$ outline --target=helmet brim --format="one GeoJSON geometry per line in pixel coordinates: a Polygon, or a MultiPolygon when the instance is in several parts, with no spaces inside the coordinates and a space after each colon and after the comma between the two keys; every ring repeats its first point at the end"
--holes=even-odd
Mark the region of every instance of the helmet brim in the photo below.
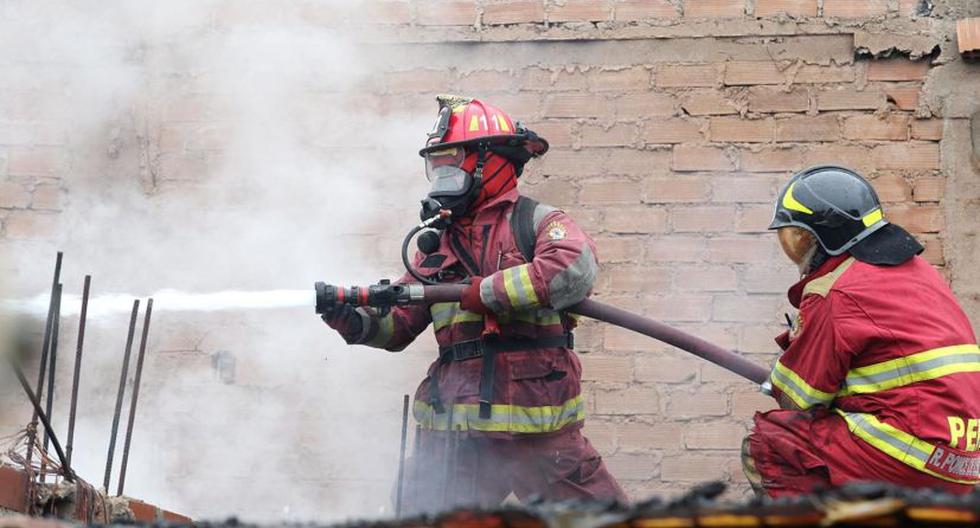
{"type": "Polygon", "coordinates": [[[467,140],[453,142],[439,143],[435,143],[427,146],[419,151],[419,155],[423,157],[430,152],[456,147],[464,147],[482,144],[489,146],[500,145],[521,146],[528,150],[534,158],[546,153],[549,148],[548,142],[543,138],[533,135],[521,134],[517,135],[513,134],[508,135],[498,135],[488,136],[467,140]]]}

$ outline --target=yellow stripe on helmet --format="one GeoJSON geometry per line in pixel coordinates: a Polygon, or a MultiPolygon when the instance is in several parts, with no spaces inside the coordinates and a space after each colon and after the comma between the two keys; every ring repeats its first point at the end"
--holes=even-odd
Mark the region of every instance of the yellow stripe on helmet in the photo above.
{"type": "Polygon", "coordinates": [[[813,211],[797,200],[793,197],[793,192],[796,182],[792,182],[783,197],[782,202],[783,207],[790,210],[800,212],[811,215],[814,214],[813,211]]]}

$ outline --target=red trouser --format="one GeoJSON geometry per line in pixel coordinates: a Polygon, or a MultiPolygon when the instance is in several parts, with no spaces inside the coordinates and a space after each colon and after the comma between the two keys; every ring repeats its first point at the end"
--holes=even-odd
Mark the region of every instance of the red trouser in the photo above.
{"type": "Polygon", "coordinates": [[[496,507],[512,492],[522,501],[535,497],[551,500],[582,499],[614,499],[625,504],[628,500],[617,482],[607,470],[600,456],[577,428],[555,434],[522,436],[510,438],[491,438],[484,436],[470,436],[461,432],[455,436],[442,432],[423,431],[417,452],[406,464],[403,498],[405,513],[412,514],[440,511],[459,506],[496,507]]]}

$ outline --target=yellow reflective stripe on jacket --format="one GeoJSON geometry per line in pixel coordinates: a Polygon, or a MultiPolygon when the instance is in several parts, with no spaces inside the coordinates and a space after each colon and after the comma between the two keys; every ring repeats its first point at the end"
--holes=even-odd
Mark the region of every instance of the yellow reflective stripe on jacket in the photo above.
{"type": "Polygon", "coordinates": [[[529,306],[534,306],[539,304],[538,298],[532,284],[529,271],[529,264],[524,264],[503,270],[503,279],[505,291],[512,307],[517,308],[529,306]]]}
{"type": "Polygon", "coordinates": [[[771,383],[788,397],[801,409],[807,409],[816,405],[828,405],[835,398],[834,394],[824,392],[811,386],[794,371],[777,361],[775,367],[770,375],[771,383]]]}
{"type": "Polygon", "coordinates": [[[854,369],[848,372],[844,385],[837,396],[873,393],[900,387],[921,381],[930,380],[957,373],[980,372],[980,348],[975,344],[965,344],[934,349],[854,369]]]}
{"type": "Polygon", "coordinates": [[[524,406],[505,404],[492,404],[490,418],[482,420],[479,416],[479,404],[457,403],[443,413],[436,413],[430,404],[420,401],[415,401],[413,410],[416,421],[425,429],[445,431],[450,428],[450,414],[452,418],[452,429],[457,430],[470,430],[488,432],[527,433],[545,433],[557,431],[570,424],[585,420],[584,398],[580,395],[556,406],[524,406]]]}
{"type": "Polygon", "coordinates": [[[434,329],[437,331],[447,326],[454,324],[468,322],[483,322],[483,316],[479,314],[462,310],[458,302],[450,303],[434,303],[430,308],[434,329]]]}
{"type": "Polygon", "coordinates": [[[927,464],[935,449],[934,445],[886,423],[881,422],[873,414],[845,412],[839,409],[835,409],[845,420],[851,432],[869,444],[895,459],[918,470],[944,480],[954,482],[968,484],[976,484],[978,480],[959,480],[928,469],[927,464]]]}
{"type": "Polygon", "coordinates": [[[378,329],[375,335],[364,344],[368,346],[379,347],[384,347],[389,343],[394,336],[394,316],[390,313],[385,316],[377,320],[378,329]]]}

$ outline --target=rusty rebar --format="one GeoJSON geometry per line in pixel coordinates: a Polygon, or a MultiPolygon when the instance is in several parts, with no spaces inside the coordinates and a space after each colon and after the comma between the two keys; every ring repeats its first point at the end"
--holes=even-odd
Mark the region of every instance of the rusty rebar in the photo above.
{"type": "Polygon", "coordinates": [[[79,318],[77,342],[70,402],[68,428],[66,444],[66,451],[67,461],[71,463],[73,448],[74,431],[75,427],[80,376],[83,353],[83,344],[84,340],[87,316],[87,309],[90,291],[91,275],[86,275],[84,279],[80,314],[79,318]]]}
{"type": "MultiPolygon", "coordinates": [[[[44,333],[38,376],[36,396],[40,399],[43,393],[48,354],[48,350],[50,343],[52,319],[55,308],[55,298],[57,286],[60,280],[60,275],[63,257],[63,253],[59,251],[56,255],[56,261],[47,315],[44,329],[44,333]]],[[[38,415],[35,409],[28,430],[28,444],[26,460],[29,465],[31,463],[36,433],[36,429],[38,421],[38,415]]]]}
{"type": "Polygon", "coordinates": [[[402,419],[399,458],[399,463],[397,479],[396,499],[395,510],[396,519],[401,517],[403,494],[404,471],[406,450],[407,437],[408,415],[410,399],[410,395],[406,394],[403,399],[402,419]]]}
{"type": "Polygon", "coordinates": [[[139,300],[134,300],[129,326],[122,368],[113,418],[104,477],[104,488],[108,493],[115,446],[125,387],[136,324],[139,306],[139,300]]]}
{"type": "Polygon", "coordinates": [[[41,407],[41,402],[31,388],[22,370],[15,359],[11,358],[11,365],[21,385],[24,390],[44,428],[46,434],[46,438],[50,438],[52,444],[58,456],[64,478],[69,482],[74,482],[74,474],[70,467],[60,443],[55,435],[48,418],[46,414],[41,407]]]}
{"type": "MultiPolygon", "coordinates": [[[[55,307],[51,324],[51,335],[49,348],[47,374],[47,398],[45,412],[49,421],[53,419],[53,403],[55,387],[55,379],[60,328],[60,322],[61,302],[63,289],[63,285],[60,283],[56,285],[55,307]]],[[[43,448],[46,454],[49,446],[49,437],[47,434],[43,440],[43,448]]],[[[44,464],[42,460],[40,478],[41,482],[45,482],[46,476],[44,470],[44,464]]]]}
{"type": "Polygon", "coordinates": [[[143,367],[153,303],[153,299],[149,297],[146,307],[140,345],[138,355],[133,389],[130,404],[130,409],[121,462],[121,466],[118,487],[117,496],[122,496],[124,487],[129,454],[132,437],[141,381],[141,376],[143,367]]]}

